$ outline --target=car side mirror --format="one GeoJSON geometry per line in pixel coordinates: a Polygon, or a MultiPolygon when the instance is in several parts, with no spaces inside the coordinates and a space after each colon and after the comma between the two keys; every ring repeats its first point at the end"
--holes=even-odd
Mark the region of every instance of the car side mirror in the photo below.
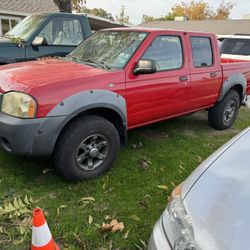
{"type": "Polygon", "coordinates": [[[154,60],[147,59],[143,59],[139,61],[135,68],[133,72],[135,75],[144,74],[151,74],[156,72],[157,71],[156,66],[156,64],[154,60]]]}
{"type": "Polygon", "coordinates": [[[33,46],[36,46],[47,45],[47,42],[45,38],[43,37],[36,36],[32,43],[33,46]]]}

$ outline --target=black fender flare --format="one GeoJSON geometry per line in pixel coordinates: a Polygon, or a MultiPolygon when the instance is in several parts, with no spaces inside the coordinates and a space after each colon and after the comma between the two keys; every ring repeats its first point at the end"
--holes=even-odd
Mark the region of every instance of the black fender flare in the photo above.
{"type": "Polygon", "coordinates": [[[89,110],[99,108],[106,108],[110,109],[118,114],[121,118],[123,131],[122,132],[125,138],[125,143],[127,139],[127,115],[126,100],[120,95],[114,92],[106,90],[98,90],[92,89],[94,90],[82,91],[68,97],[56,105],[47,115],[47,117],[65,117],[61,122],[60,126],[58,128],[56,137],[57,139],[63,129],[73,118],[82,113],[89,110]]]}
{"type": "Polygon", "coordinates": [[[232,88],[237,85],[240,85],[242,88],[242,94],[241,99],[242,97],[242,100],[245,95],[247,86],[247,82],[245,76],[243,74],[239,73],[235,73],[231,75],[230,75],[227,80],[224,81],[220,90],[220,92],[217,102],[221,101],[231,88],[232,88]]]}

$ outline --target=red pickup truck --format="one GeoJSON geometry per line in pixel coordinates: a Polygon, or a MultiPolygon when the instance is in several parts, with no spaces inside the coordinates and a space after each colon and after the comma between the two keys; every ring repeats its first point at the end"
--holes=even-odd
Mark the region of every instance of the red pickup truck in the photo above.
{"type": "Polygon", "coordinates": [[[118,29],[109,29],[97,32],[81,44],[67,58],[35,61],[2,66],[0,70],[0,88],[1,96],[0,109],[0,140],[1,148],[11,153],[38,156],[46,156],[53,155],[56,168],[63,176],[72,181],[93,178],[110,169],[119,150],[120,144],[126,144],[127,130],[159,121],[204,109],[208,110],[208,119],[211,126],[217,129],[226,129],[230,127],[236,118],[240,106],[245,95],[250,94],[250,62],[221,61],[216,38],[214,34],[168,30],[133,28],[120,28],[118,29]]]}

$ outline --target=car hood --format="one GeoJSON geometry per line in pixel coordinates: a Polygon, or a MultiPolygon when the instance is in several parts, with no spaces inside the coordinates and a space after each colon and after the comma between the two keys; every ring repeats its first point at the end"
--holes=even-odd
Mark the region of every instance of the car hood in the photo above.
{"type": "Polygon", "coordinates": [[[188,190],[184,199],[185,206],[193,226],[196,241],[202,250],[211,250],[215,249],[226,250],[249,249],[250,241],[249,232],[250,191],[250,129],[247,129],[233,139],[214,154],[204,163],[184,182],[183,186],[184,190],[188,190]]]}
{"type": "Polygon", "coordinates": [[[99,75],[104,75],[109,73],[108,71],[90,66],[62,60],[39,60],[31,62],[20,63],[12,64],[7,65],[0,68],[0,90],[2,93],[13,90],[25,92],[29,94],[41,87],[51,86],[58,85],[58,88],[62,87],[66,84],[77,82],[81,81],[82,84],[87,78],[89,82],[93,77],[97,77],[99,75]]]}

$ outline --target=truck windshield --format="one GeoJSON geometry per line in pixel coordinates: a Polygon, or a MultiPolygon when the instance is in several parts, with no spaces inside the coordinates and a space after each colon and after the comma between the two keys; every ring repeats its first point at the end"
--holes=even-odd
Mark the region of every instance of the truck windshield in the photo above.
{"type": "Polygon", "coordinates": [[[94,34],[88,39],[79,45],[69,56],[72,60],[81,61],[84,63],[90,63],[98,65],[103,65],[110,68],[115,68],[122,69],[127,63],[140,45],[146,37],[148,33],[147,32],[129,31],[99,31],[94,34]]]}
{"type": "Polygon", "coordinates": [[[222,43],[220,48],[220,52],[223,54],[243,55],[250,55],[250,39],[236,38],[226,38],[222,43]]]}
{"type": "Polygon", "coordinates": [[[46,17],[43,15],[31,15],[33,16],[29,16],[24,19],[12,29],[3,36],[5,37],[18,38],[23,40],[26,41],[33,33],[44,19],[46,17]]]}

